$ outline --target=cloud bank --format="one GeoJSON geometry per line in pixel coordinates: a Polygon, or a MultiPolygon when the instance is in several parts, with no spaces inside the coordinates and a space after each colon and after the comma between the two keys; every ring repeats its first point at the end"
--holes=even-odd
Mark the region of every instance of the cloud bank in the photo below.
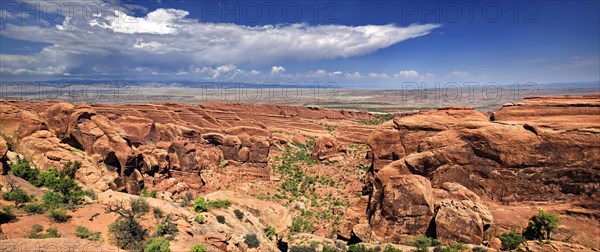
{"type": "MultiPolygon", "coordinates": [[[[197,20],[188,18],[189,13],[185,10],[171,9],[157,9],[141,17],[130,16],[121,10],[114,9],[102,14],[83,17],[64,18],[62,22],[54,25],[8,22],[0,30],[0,35],[10,38],[48,44],[39,53],[26,55],[2,54],[0,58],[0,73],[6,75],[73,76],[101,76],[106,75],[144,73],[183,75],[203,74],[211,78],[216,78],[242,72],[233,64],[246,64],[264,66],[285,62],[302,62],[354,57],[368,54],[406,40],[426,35],[440,26],[436,24],[419,24],[402,27],[391,24],[358,26],[293,24],[289,25],[245,26],[236,24],[214,23],[202,23],[197,20]]],[[[285,73],[285,67],[277,65],[271,69],[270,75],[281,75],[285,73]]],[[[246,73],[257,75],[259,71],[253,70],[246,73]]],[[[360,73],[349,73],[356,77],[360,77],[360,73]]]]}

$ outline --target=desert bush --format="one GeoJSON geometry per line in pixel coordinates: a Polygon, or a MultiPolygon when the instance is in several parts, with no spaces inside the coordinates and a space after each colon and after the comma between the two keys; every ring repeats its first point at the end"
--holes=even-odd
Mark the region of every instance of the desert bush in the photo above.
{"type": "Polygon", "coordinates": [[[520,244],[526,241],[526,239],[520,234],[519,234],[513,230],[513,231],[499,235],[498,237],[501,241],[503,247],[507,249],[512,250],[516,249],[520,244]]]}
{"type": "Polygon", "coordinates": [[[488,252],[488,249],[484,247],[478,246],[477,246],[473,248],[473,252],[488,252]]]}
{"type": "Polygon", "coordinates": [[[198,223],[199,224],[203,224],[205,221],[204,217],[200,215],[196,215],[194,218],[194,221],[198,223]]]}
{"type": "Polygon", "coordinates": [[[39,203],[32,203],[25,205],[23,208],[24,211],[30,214],[43,214],[45,211],[45,209],[43,205],[39,203]]]}
{"type": "Polygon", "coordinates": [[[357,122],[368,125],[378,125],[390,120],[394,119],[395,116],[392,114],[375,114],[374,113],[373,118],[367,119],[359,119],[355,121],[357,122]]]}
{"type": "Polygon", "coordinates": [[[156,207],[154,208],[153,209],[153,214],[154,218],[159,219],[163,217],[163,213],[161,209],[156,207]]]}
{"type": "Polygon", "coordinates": [[[131,208],[134,212],[134,214],[139,215],[143,214],[149,211],[149,204],[145,198],[143,197],[136,197],[138,198],[131,199],[130,204],[131,208]]]}
{"type": "Polygon", "coordinates": [[[402,252],[402,250],[391,246],[392,245],[388,245],[384,248],[383,252],[402,252]]]}
{"type": "Polygon", "coordinates": [[[528,225],[523,234],[526,238],[530,240],[534,240],[551,239],[551,234],[557,227],[558,229],[559,220],[557,216],[551,213],[544,212],[542,209],[536,215],[532,216],[530,220],[528,225]]]}
{"type": "Polygon", "coordinates": [[[204,197],[200,197],[195,200],[194,201],[194,208],[195,212],[207,212],[208,210],[208,203],[205,199],[204,197]]]}
{"type": "Polygon", "coordinates": [[[143,250],[145,252],[171,252],[170,248],[170,244],[169,240],[163,237],[158,237],[150,240],[143,250]]]}
{"type": "Polygon", "coordinates": [[[361,244],[353,244],[348,247],[348,252],[375,252],[375,250],[373,249],[367,248],[365,245],[361,244]]]}
{"type": "MultiPolygon", "coordinates": [[[[67,168],[67,170],[59,171],[55,168],[51,168],[46,171],[40,173],[38,176],[39,185],[47,187],[52,190],[48,192],[43,196],[46,207],[51,208],[64,207],[70,208],[73,206],[83,204],[83,198],[86,194],[71,176],[71,173],[78,168],[67,168]],[[48,199],[44,199],[45,196],[48,199]],[[45,195],[50,193],[50,195],[45,195]]],[[[73,165],[68,166],[72,167],[73,165]]]]}
{"type": "Polygon", "coordinates": [[[295,246],[293,246],[289,247],[289,252],[315,252],[317,251],[315,246],[297,245],[295,246]]]}
{"type": "Polygon", "coordinates": [[[224,224],[225,224],[225,217],[222,215],[217,215],[216,218],[219,223],[224,224]]]}
{"type": "Polygon", "coordinates": [[[417,249],[414,251],[421,252],[427,252],[429,251],[429,247],[434,246],[438,246],[439,242],[435,239],[430,238],[422,234],[417,236],[416,236],[413,241],[408,244],[412,246],[413,246],[417,249]]]}
{"type": "Polygon", "coordinates": [[[16,163],[9,165],[10,169],[15,176],[22,178],[31,183],[31,184],[35,186],[39,186],[38,177],[39,173],[40,173],[39,169],[30,166],[29,162],[26,160],[22,159],[18,159],[16,163]]]}
{"type": "Polygon", "coordinates": [[[117,220],[109,225],[109,235],[111,242],[118,246],[120,248],[135,251],[140,251],[144,249],[144,241],[148,235],[147,230],[141,226],[137,219],[138,216],[144,214],[138,210],[134,210],[133,206],[137,204],[134,200],[131,200],[128,207],[122,202],[106,205],[106,212],[115,213],[120,216],[117,220]]]}
{"type": "Polygon", "coordinates": [[[3,206],[0,212],[0,224],[7,223],[11,221],[12,220],[16,219],[16,217],[12,211],[12,208],[9,206],[3,206]]]}
{"type": "Polygon", "coordinates": [[[324,252],[339,252],[343,251],[338,248],[337,247],[325,244],[325,246],[324,244],[321,251],[324,252]]]}
{"type": "Polygon", "coordinates": [[[64,164],[63,168],[62,173],[66,175],[66,177],[71,178],[69,179],[74,179],[77,171],[78,171],[81,166],[81,164],[79,161],[75,160],[76,161],[68,161],[68,162],[64,164]]]}
{"type": "Polygon", "coordinates": [[[60,223],[67,222],[71,217],[64,208],[56,208],[56,209],[52,209],[50,212],[49,218],[54,221],[60,223]]]}
{"type": "Polygon", "coordinates": [[[56,228],[48,228],[45,233],[41,233],[43,232],[43,228],[41,225],[35,224],[27,235],[27,238],[34,239],[55,238],[56,238],[61,236],[56,228]]]}
{"type": "Polygon", "coordinates": [[[101,233],[99,232],[91,232],[88,228],[81,226],[77,226],[76,228],[75,235],[79,238],[95,241],[97,241],[101,239],[101,233]]]}
{"type": "Polygon", "coordinates": [[[191,247],[193,248],[190,248],[189,252],[206,252],[207,250],[205,245],[199,244],[195,244],[191,247]]]}
{"type": "Polygon", "coordinates": [[[20,188],[15,188],[6,193],[3,196],[3,198],[8,201],[13,201],[15,205],[15,207],[19,207],[23,205],[23,204],[31,201],[31,196],[24,190],[20,188]]]}
{"type": "Polygon", "coordinates": [[[294,233],[311,233],[313,230],[313,223],[301,217],[296,217],[293,220],[291,228],[290,226],[290,231],[294,233]]]}
{"type": "Polygon", "coordinates": [[[265,233],[265,236],[269,239],[271,240],[276,234],[276,231],[274,227],[269,225],[270,226],[267,226],[263,229],[265,233]]]}
{"type": "Polygon", "coordinates": [[[248,234],[246,234],[244,238],[244,242],[248,247],[249,248],[257,248],[260,246],[260,242],[256,234],[252,233],[248,234]]]}
{"type": "Polygon", "coordinates": [[[210,200],[212,201],[208,201],[208,207],[211,208],[228,208],[231,204],[232,203],[228,200],[210,200]]]}
{"type": "Polygon", "coordinates": [[[160,223],[157,225],[156,230],[157,236],[171,235],[175,235],[179,230],[176,224],[172,222],[171,217],[171,215],[167,215],[165,219],[160,223]]]}
{"type": "Polygon", "coordinates": [[[244,216],[244,214],[241,210],[237,209],[236,210],[235,208],[234,213],[237,219],[238,218],[240,220],[242,220],[244,216]]]}

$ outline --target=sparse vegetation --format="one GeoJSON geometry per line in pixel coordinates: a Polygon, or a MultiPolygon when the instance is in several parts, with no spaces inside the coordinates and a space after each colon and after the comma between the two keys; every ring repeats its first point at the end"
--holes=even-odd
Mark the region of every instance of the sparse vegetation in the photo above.
{"type": "Polygon", "coordinates": [[[536,215],[532,216],[527,227],[523,233],[524,237],[530,240],[540,240],[544,239],[551,240],[551,234],[557,227],[558,229],[559,220],[557,216],[551,213],[544,212],[542,209],[536,215]]]}
{"type": "Polygon", "coordinates": [[[140,195],[144,197],[156,198],[157,196],[157,191],[154,189],[153,189],[149,192],[148,192],[146,187],[144,187],[141,192],[140,195]]]}
{"type": "Polygon", "coordinates": [[[30,214],[43,214],[45,211],[45,209],[43,205],[39,203],[32,203],[25,205],[23,208],[24,211],[30,214]]]}
{"type": "Polygon", "coordinates": [[[207,212],[209,208],[228,208],[231,204],[232,203],[228,200],[214,200],[208,201],[203,197],[198,197],[194,202],[194,210],[197,212],[207,212]]]}
{"type": "Polygon", "coordinates": [[[368,125],[379,125],[383,123],[391,120],[394,119],[395,116],[393,114],[389,114],[385,113],[387,114],[374,114],[372,118],[368,119],[360,119],[356,120],[356,122],[368,125]]]}
{"type": "Polygon", "coordinates": [[[37,224],[35,224],[30,231],[27,236],[27,238],[34,239],[55,238],[59,237],[61,236],[56,228],[49,228],[44,232],[46,233],[42,233],[44,230],[42,226],[37,224]]]}
{"type": "Polygon", "coordinates": [[[257,236],[256,234],[252,233],[250,234],[246,234],[244,238],[244,242],[248,247],[249,248],[258,248],[260,245],[260,241],[257,236]]]}
{"type": "Polygon", "coordinates": [[[477,246],[473,248],[473,252],[488,252],[488,249],[484,247],[478,246],[477,246]]]}
{"type": "Polygon", "coordinates": [[[348,247],[348,252],[376,252],[376,250],[375,249],[367,248],[365,245],[361,244],[353,244],[348,247]]]}
{"type": "Polygon", "coordinates": [[[205,245],[199,244],[195,244],[191,247],[193,248],[190,248],[189,252],[206,252],[207,250],[205,245]]]}
{"type": "Polygon", "coordinates": [[[402,250],[391,246],[392,245],[388,245],[384,248],[383,252],[403,252],[402,250]]]}
{"type": "Polygon", "coordinates": [[[414,240],[408,244],[415,247],[417,252],[427,252],[429,251],[429,247],[434,246],[438,246],[439,244],[438,240],[430,238],[422,234],[417,236],[416,236],[414,240]]]}
{"type": "Polygon", "coordinates": [[[75,235],[80,238],[94,241],[99,241],[101,238],[101,233],[99,232],[91,232],[88,228],[81,226],[77,226],[76,228],[75,235]]]}
{"type": "Polygon", "coordinates": [[[194,218],[194,221],[198,223],[199,224],[203,224],[205,221],[204,217],[200,215],[196,215],[194,218]]]}
{"type": "Polygon", "coordinates": [[[516,249],[519,245],[526,241],[526,240],[522,235],[518,233],[513,230],[513,231],[499,235],[498,237],[501,241],[502,244],[505,249],[512,250],[516,249]]]}
{"type": "Polygon", "coordinates": [[[50,213],[49,218],[54,221],[60,223],[67,222],[71,217],[64,208],[56,208],[56,209],[52,209],[50,213]]]}
{"type": "Polygon", "coordinates": [[[269,240],[273,240],[271,239],[276,235],[276,231],[274,227],[269,225],[270,226],[267,226],[263,229],[265,233],[265,235],[269,240]]]}
{"type": "Polygon", "coordinates": [[[164,237],[157,237],[150,240],[143,250],[145,252],[171,252],[170,248],[170,244],[169,240],[164,237]]]}
{"type": "Polygon", "coordinates": [[[116,221],[109,225],[109,232],[110,240],[121,249],[137,251],[144,249],[144,242],[148,234],[147,230],[139,224],[137,218],[145,212],[132,208],[138,204],[135,200],[131,199],[128,206],[125,206],[123,202],[118,202],[114,204],[110,204],[106,206],[106,212],[111,213],[115,213],[120,216],[116,221]]]}
{"type": "Polygon", "coordinates": [[[159,219],[163,217],[163,213],[161,209],[156,207],[154,208],[153,209],[153,214],[154,218],[159,219]]]}
{"type": "Polygon", "coordinates": [[[22,189],[17,187],[18,188],[11,188],[9,192],[5,193],[3,196],[4,199],[8,201],[13,201],[15,205],[15,207],[20,207],[24,205],[24,203],[30,202],[31,201],[31,197],[26,191],[22,189]]]}
{"type": "Polygon", "coordinates": [[[310,221],[305,220],[303,217],[299,216],[294,218],[293,217],[292,225],[289,230],[293,233],[312,233],[313,229],[313,223],[310,221]]]}
{"type": "Polygon", "coordinates": [[[171,217],[171,215],[167,215],[163,221],[157,225],[156,230],[157,237],[158,236],[170,235],[174,235],[179,231],[176,224],[172,222],[171,217]]]}
{"type": "Polygon", "coordinates": [[[9,206],[5,206],[7,205],[3,206],[0,212],[0,224],[5,223],[7,223],[15,219],[16,219],[16,217],[12,211],[12,208],[9,206]]]}

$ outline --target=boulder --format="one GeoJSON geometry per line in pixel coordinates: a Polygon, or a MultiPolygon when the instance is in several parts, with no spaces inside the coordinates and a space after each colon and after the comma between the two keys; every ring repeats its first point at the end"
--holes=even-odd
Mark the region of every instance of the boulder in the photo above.
{"type": "Polygon", "coordinates": [[[411,235],[426,232],[429,225],[434,216],[434,199],[431,184],[427,178],[417,175],[397,175],[384,178],[377,174],[375,180],[375,185],[374,190],[369,207],[370,219],[370,225],[374,233],[386,241],[395,242],[399,242],[402,235],[407,234],[411,235]]]}
{"type": "Polygon", "coordinates": [[[311,152],[312,158],[318,161],[326,161],[333,162],[341,160],[344,156],[346,151],[345,146],[339,143],[335,138],[329,137],[319,137],[315,142],[315,144],[311,152]]]}

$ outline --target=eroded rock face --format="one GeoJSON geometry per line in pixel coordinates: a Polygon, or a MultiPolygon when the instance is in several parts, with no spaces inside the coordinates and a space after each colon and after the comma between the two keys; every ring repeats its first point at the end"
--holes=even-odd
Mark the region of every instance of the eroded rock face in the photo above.
{"type": "MultiPolygon", "coordinates": [[[[479,197],[502,202],[529,200],[568,199],[599,200],[597,191],[600,186],[600,167],[597,162],[600,158],[600,96],[557,98],[546,97],[527,99],[522,102],[506,105],[489,118],[483,114],[472,109],[455,107],[421,112],[403,117],[397,117],[393,122],[382,125],[369,136],[368,143],[372,150],[372,168],[367,175],[364,192],[369,193],[368,213],[369,223],[355,222],[353,228],[384,241],[398,241],[401,234],[414,235],[425,232],[441,240],[451,240],[477,244],[482,242],[484,232],[493,222],[493,218],[479,197]],[[566,111],[566,117],[562,117],[562,110],[566,111]]],[[[343,226],[351,226],[352,219],[346,218],[343,226]]]]}
{"type": "Polygon", "coordinates": [[[322,161],[335,162],[343,159],[346,152],[345,146],[344,146],[338,141],[334,138],[330,137],[319,137],[316,141],[311,154],[313,158],[318,161],[322,161]]]}
{"type": "Polygon", "coordinates": [[[402,234],[412,234],[425,233],[434,215],[434,199],[431,185],[427,178],[417,175],[395,175],[395,176],[375,177],[376,184],[369,207],[369,211],[370,225],[374,233],[386,241],[399,241],[402,234]]]}

